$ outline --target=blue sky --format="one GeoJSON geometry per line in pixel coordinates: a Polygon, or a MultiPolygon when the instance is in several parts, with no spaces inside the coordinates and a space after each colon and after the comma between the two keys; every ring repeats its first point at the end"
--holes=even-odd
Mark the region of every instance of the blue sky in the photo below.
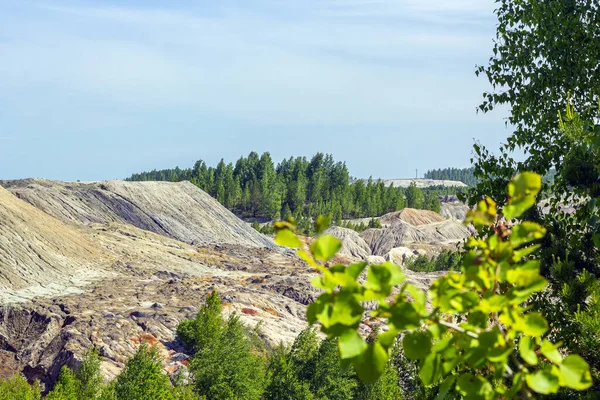
{"type": "Polygon", "coordinates": [[[214,165],[221,159],[231,162],[253,150],[270,152],[276,161],[291,155],[311,155],[318,151],[332,153],[336,159],[346,161],[353,176],[390,178],[411,177],[430,168],[468,165],[474,138],[494,148],[509,134],[504,124],[506,109],[487,115],[475,114],[483,91],[489,88],[484,78],[474,76],[475,65],[485,63],[491,53],[495,24],[492,0],[230,0],[206,1],[54,1],[0,0],[0,179],[35,177],[65,180],[93,180],[123,178],[134,172],[156,168],[187,167],[200,158],[214,165]]]}

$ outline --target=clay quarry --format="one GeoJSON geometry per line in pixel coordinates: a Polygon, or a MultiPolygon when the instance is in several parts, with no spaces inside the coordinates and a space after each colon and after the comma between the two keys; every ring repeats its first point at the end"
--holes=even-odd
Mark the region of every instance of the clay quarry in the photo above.
{"type": "MultiPolygon", "coordinates": [[[[179,321],[194,316],[207,294],[215,289],[220,293],[227,313],[236,312],[250,327],[260,323],[263,338],[269,344],[289,343],[306,325],[305,308],[318,294],[309,281],[316,273],[289,250],[275,245],[272,238],[262,235],[191,183],[109,181],[88,183],[71,183],[34,179],[0,182],[0,379],[20,371],[29,379],[51,385],[63,364],[76,368],[86,347],[96,345],[102,357],[102,370],[107,380],[116,375],[141,342],[156,344],[165,358],[164,367],[168,373],[176,373],[188,361],[174,333],[179,321]]],[[[390,260],[401,266],[410,258],[418,254],[434,255],[444,249],[456,249],[471,232],[460,222],[467,209],[459,202],[443,203],[441,215],[431,211],[406,209],[379,217],[382,227],[361,232],[333,226],[329,232],[343,241],[340,261],[367,260],[373,263],[390,260]]],[[[423,274],[407,271],[410,282],[426,289],[439,273],[423,274]]]]}

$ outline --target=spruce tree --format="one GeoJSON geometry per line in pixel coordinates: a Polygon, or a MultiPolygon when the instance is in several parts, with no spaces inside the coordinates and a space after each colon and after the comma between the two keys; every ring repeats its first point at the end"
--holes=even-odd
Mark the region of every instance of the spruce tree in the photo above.
{"type": "Polygon", "coordinates": [[[173,399],[172,388],[169,378],[162,370],[161,359],[155,347],[148,347],[145,343],[139,347],[135,355],[127,361],[124,369],[115,381],[114,388],[114,395],[117,400],[169,400],[173,399]]]}

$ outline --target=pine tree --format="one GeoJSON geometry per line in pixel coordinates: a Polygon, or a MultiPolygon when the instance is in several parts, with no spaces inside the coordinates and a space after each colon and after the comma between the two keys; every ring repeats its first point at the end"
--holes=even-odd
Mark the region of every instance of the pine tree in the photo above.
{"type": "Polygon", "coordinates": [[[0,379],[0,400],[37,400],[41,399],[41,388],[37,379],[31,386],[22,375],[18,374],[6,380],[0,379]]]}
{"type": "Polygon", "coordinates": [[[117,400],[169,400],[173,399],[172,388],[169,378],[162,370],[161,360],[156,349],[143,344],[132,358],[128,360],[123,371],[115,380],[114,389],[114,395],[117,400]]]}
{"type": "Polygon", "coordinates": [[[178,326],[177,333],[187,349],[193,354],[191,361],[190,368],[194,378],[194,383],[197,393],[205,395],[208,400],[237,399],[241,398],[251,400],[260,398],[264,389],[265,379],[264,360],[254,352],[253,342],[250,338],[251,332],[240,322],[239,317],[232,315],[226,322],[221,315],[222,305],[218,294],[215,290],[207,298],[206,304],[202,308],[194,320],[184,321],[178,326]]]}
{"type": "Polygon", "coordinates": [[[312,400],[314,397],[310,390],[310,384],[299,377],[296,366],[293,361],[290,351],[285,346],[280,346],[274,350],[270,357],[268,363],[269,381],[262,399],[267,400],[312,400]]]}
{"type": "Polygon", "coordinates": [[[415,185],[417,184],[411,183],[406,191],[406,199],[407,207],[417,209],[422,209],[424,205],[424,196],[422,190],[415,185]]]}
{"type": "MultiPolygon", "coordinates": [[[[63,366],[60,371],[59,378],[51,392],[44,398],[47,400],[82,400],[85,399],[79,396],[79,383],[73,372],[67,367],[63,366]]],[[[93,397],[89,398],[93,400],[93,397]]]]}
{"type": "Polygon", "coordinates": [[[341,365],[338,350],[337,340],[326,339],[322,341],[318,351],[314,375],[312,376],[311,385],[312,392],[319,398],[326,398],[330,400],[346,400],[352,398],[357,384],[356,376],[353,369],[349,368],[344,369],[341,365]]]}

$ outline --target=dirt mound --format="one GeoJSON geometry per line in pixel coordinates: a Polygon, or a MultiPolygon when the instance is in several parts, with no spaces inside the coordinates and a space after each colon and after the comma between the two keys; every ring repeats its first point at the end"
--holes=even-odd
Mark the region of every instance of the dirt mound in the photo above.
{"type": "Polygon", "coordinates": [[[365,241],[356,231],[346,228],[334,226],[326,230],[325,233],[329,234],[339,239],[342,243],[342,248],[338,254],[344,256],[361,259],[365,259],[371,255],[371,250],[369,246],[365,241]]]}
{"type": "Polygon", "coordinates": [[[187,181],[178,183],[164,182],[138,182],[110,181],[86,183],[70,183],[37,179],[5,181],[0,183],[17,196],[36,207],[60,220],[82,224],[119,222],[130,224],[142,229],[195,245],[222,244],[231,244],[249,247],[273,247],[272,241],[254,230],[238,218],[209,195],[187,181]]]}
{"type": "Polygon", "coordinates": [[[14,196],[0,186],[0,302],[23,296],[28,297],[37,294],[50,294],[54,292],[68,291],[70,287],[79,285],[83,281],[99,277],[102,273],[97,267],[106,264],[111,258],[110,254],[92,243],[79,229],[55,219],[14,196]]]}
{"type": "Polygon", "coordinates": [[[425,225],[438,222],[442,222],[446,219],[434,211],[405,208],[404,209],[386,214],[379,218],[382,225],[390,225],[398,221],[403,221],[411,225],[416,226],[425,225]]]}
{"type": "Polygon", "coordinates": [[[465,204],[457,200],[456,201],[446,202],[441,202],[441,207],[440,214],[445,218],[449,219],[464,220],[468,211],[469,211],[469,207],[465,204]]]}
{"type": "Polygon", "coordinates": [[[425,243],[437,246],[446,246],[450,244],[458,243],[468,237],[471,233],[468,228],[458,221],[452,220],[424,225],[414,226],[403,221],[398,221],[388,227],[377,229],[369,229],[364,231],[360,235],[367,243],[370,247],[373,255],[385,256],[392,249],[398,247],[411,247],[410,244],[421,243],[425,243]]]}

